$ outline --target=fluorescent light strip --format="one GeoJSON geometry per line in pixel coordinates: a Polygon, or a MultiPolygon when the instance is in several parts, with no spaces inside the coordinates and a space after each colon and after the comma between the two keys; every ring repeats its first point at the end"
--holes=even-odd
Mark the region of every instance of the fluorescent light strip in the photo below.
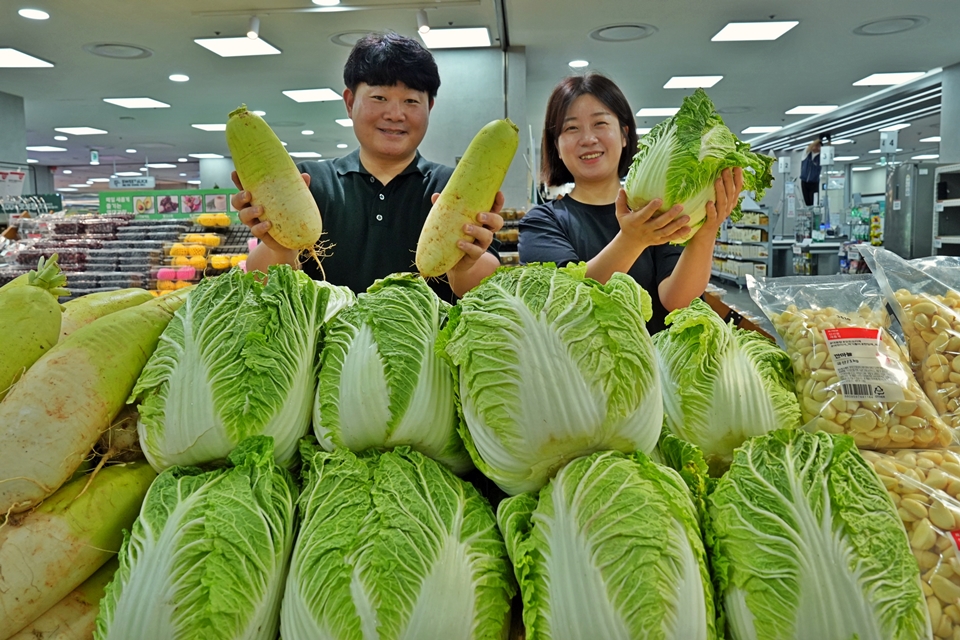
{"type": "Polygon", "coordinates": [[[679,111],[679,107],[672,107],[668,108],[641,108],[636,114],[637,117],[669,117],[674,115],[679,111]]]}
{"type": "Polygon", "coordinates": [[[27,161],[28,164],[32,164],[40,162],[36,159],[28,158],[27,161]]]}
{"type": "Polygon", "coordinates": [[[27,146],[26,149],[27,151],[40,152],[60,152],[67,151],[67,149],[60,147],[45,145],[38,146],[27,146]]]}
{"type": "Polygon", "coordinates": [[[674,76],[664,85],[663,89],[680,89],[703,88],[710,88],[717,84],[723,77],[722,75],[713,75],[709,76],[674,76]]]}
{"type": "Polygon", "coordinates": [[[165,108],[170,108],[169,104],[147,97],[135,97],[131,98],[104,98],[103,101],[118,106],[129,109],[142,109],[165,108]]]}
{"type": "Polygon", "coordinates": [[[194,154],[189,154],[188,153],[189,157],[200,159],[221,159],[225,157],[219,154],[213,153],[196,153],[194,154]]]}
{"type": "Polygon", "coordinates": [[[299,103],[319,102],[328,101],[339,101],[343,97],[331,88],[318,88],[316,89],[286,90],[280,92],[284,95],[299,103]]]}
{"type": "Polygon", "coordinates": [[[51,68],[55,66],[51,63],[13,48],[0,48],[0,68],[51,68]]]}
{"type": "Polygon", "coordinates": [[[253,39],[244,36],[238,37],[194,39],[195,43],[222,57],[238,57],[272,55],[279,55],[281,51],[261,38],[253,39]]]}
{"type": "Polygon", "coordinates": [[[786,115],[817,115],[827,113],[837,109],[839,105],[800,105],[785,112],[786,115]]]}
{"type": "Polygon", "coordinates": [[[88,183],[105,183],[109,182],[109,178],[92,178],[88,180],[88,183]]]}
{"type": "Polygon", "coordinates": [[[489,47],[491,43],[489,31],[485,26],[476,28],[431,28],[429,32],[419,34],[425,45],[430,49],[465,48],[489,47]]]}
{"type": "Polygon", "coordinates": [[[934,160],[940,158],[939,154],[919,154],[921,155],[912,156],[912,159],[917,160],[934,160]]]}
{"type": "Polygon", "coordinates": [[[177,168],[177,165],[168,163],[148,163],[146,166],[150,168],[159,169],[170,169],[177,168]]]}
{"type": "Polygon", "coordinates": [[[730,22],[710,39],[715,42],[726,41],[769,41],[776,40],[799,24],[799,21],[770,21],[766,22],[730,22]]]}
{"type": "Polygon", "coordinates": [[[861,79],[853,83],[853,86],[895,86],[926,75],[925,72],[905,72],[901,73],[876,73],[861,79]]]}
{"type": "Polygon", "coordinates": [[[772,133],[778,131],[784,127],[778,126],[752,126],[746,128],[741,131],[742,134],[755,134],[772,133]]]}
{"type": "Polygon", "coordinates": [[[931,143],[937,143],[941,142],[941,136],[933,136],[929,137],[920,139],[920,142],[931,143]]]}
{"type": "Polygon", "coordinates": [[[289,156],[296,158],[318,158],[322,157],[320,153],[309,151],[305,152],[289,152],[289,156]]]}
{"type": "Polygon", "coordinates": [[[851,156],[835,156],[833,160],[840,162],[848,162],[858,160],[861,156],[853,155],[851,156]]]}
{"type": "Polygon", "coordinates": [[[213,132],[225,131],[226,124],[193,124],[190,126],[204,131],[213,132]]]}
{"type": "Polygon", "coordinates": [[[908,123],[897,123],[897,124],[886,126],[878,130],[881,132],[892,132],[901,130],[912,126],[908,123]]]}
{"type": "Polygon", "coordinates": [[[874,167],[856,166],[858,167],[852,167],[852,171],[856,172],[869,171],[874,170],[874,167]]]}
{"type": "Polygon", "coordinates": [[[832,146],[843,145],[852,143],[856,142],[854,140],[850,139],[839,139],[831,142],[832,146]]]}

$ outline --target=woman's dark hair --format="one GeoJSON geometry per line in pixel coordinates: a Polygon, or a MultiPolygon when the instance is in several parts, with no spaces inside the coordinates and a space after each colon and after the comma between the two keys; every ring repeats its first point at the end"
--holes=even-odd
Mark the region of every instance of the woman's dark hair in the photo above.
{"type": "Polygon", "coordinates": [[[617,117],[621,130],[625,130],[626,145],[622,150],[619,165],[619,177],[624,177],[628,172],[638,141],[634,116],[629,104],[619,87],[610,79],[598,73],[589,73],[582,76],[571,76],[563,79],[554,89],[548,101],[542,138],[541,180],[551,186],[557,186],[574,181],[573,177],[560,158],[557,143],[567,111],[574,101],[582,95],[592,95],[608,108],[617,117]]]}
{"type": "Polygon", "coordinates": [[[393,32],[368,34],[356,42],[344,67],[343,78],[346,87],[354,92],[361,82],[373,86],[393,86],[400,82],[413,90],[426,92],[431,100],[435,98],[440,85],[440,79],[438,69],[432,54],[417,41],[393,32]]]}

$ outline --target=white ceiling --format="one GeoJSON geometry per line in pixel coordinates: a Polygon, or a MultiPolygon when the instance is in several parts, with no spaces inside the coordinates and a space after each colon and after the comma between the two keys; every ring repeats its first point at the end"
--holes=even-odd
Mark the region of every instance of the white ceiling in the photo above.
{"type": "MultiPolygon", "coordinates": [[[[390,29],[415,36],[417,7],[426,6],[431,25],[486,26],[499,38],[497,0],[423,0],[421,5],[404,0],[343,0],[343,6],[368,10],[313,12],[290,11],[317,8],[306,0],[169,0],[157,1],[89,0],[69,2],[50,0],[0,0],[0,47],[13,47],[55,63],[54,69],[0,69],[0,91],[25,97],[28,144],[66,146],[67,153],[30,153],[43,164],[74,169],[73,176],[57,176],[57,186],[102,175],[116,160],[119,170],[136,170],[148,154],[151,162],[171,162],[192,152],[228,153],[222,132],[200,132],[190,124],[224,122],[227,113],[241,103],[267,112],[267,119],[292,151],[311,150],[330,158],[356,148],[352,132],[333,121],[344,116],[342,103],[297,103],[282,95],[281,90],[323,87],[342,88],[342,68],[350,49],[330,42],[335,33],[390,29]],[[193,43],[193,38],[243,35],[254,12],[261,17],[260,36],[281,50],[282,56],[223,59],[193,43]],[[113,61],[87,53],[82,46],[101,42],[133,44],[153,50],[151,58],[113,61]],[[170,109],[130,110],[104,103],[102,98],[147,96],[172,104],[170,109]],[[67,142],[54,142],[54,127],[91,126],[109,130],[107,135],[70,137],[67,142]],[[48,21],[29,21],[16,14],[23,7],[44,9],[52,15],[48,21]],[[88,166],[90,147],[101,150],[101,168],[88,166]],[[187,84],[168,81],[173,72],[191,76],[187,84]],[[309,137],[299,134],[305,128],[316,132],[309,137]]],[[[783,114],[799,104],[845,104],[877,90],[851,84],[874,72],[923,71],[960,62],[960,9],[954,0],[820,0],[751,2],[746,0],[592,0],[504,0],[507,41],[526,50],[528,121],[538,131],[548,94],[556,82],[571,71],[566,62],[576,59],[590,60],[590,68],[610,75],[623,89],[633,108],[677,106],[688,91],[662,89],[672,75],[724,75],[724,80],[708,91],[720,110],[745,106],[749,111],[723,116],[736,134],[749,125],[786,125],[805,118],[783,114]],[[710,38],[729,21],[758,21],[771,19],[800,21],[799,25],[774,42],[710,42],[710,38]],[[852,31],[866,21],[914,14],[930,19],[924,26],[904,33],[882,36],[858,36],[852,31]],[[658,32],[644,40],[604,44],[588,36],[597,27],[632,22],[654,25],[658,32]]],[[[918,143],[919,138],[937,134],[939,118],[933,116],[899,133],[904,153],[933,151],[936,145],[918,143]]],[[[175,169],[151,171],[160,178],[179,181],[198,177],[196,161],[175,169]]],[[[862,155],[879,144],[878,132],[837,150],[839,155],[862,155]]],[[[456,96],[445,95],[442,86],[435,109],[456,109],[456,96]]],[[[638,121],[638,126],[653,126],[657,119],[638,121]]]]}

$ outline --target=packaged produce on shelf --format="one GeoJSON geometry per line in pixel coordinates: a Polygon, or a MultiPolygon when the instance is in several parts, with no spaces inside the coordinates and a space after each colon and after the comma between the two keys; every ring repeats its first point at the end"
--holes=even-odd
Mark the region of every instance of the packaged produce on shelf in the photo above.
{"type": "Polygon", "coordinates": [[[120,412],[164,329],[185,297],[185,293],[153,300],[104,316],[78,329],[51,349],[27,370],[19,382],[0,404],[0,513],[15,513],[32,508],[59,488],[74,472],[99,438],[120,412]]]}
{"type": "Polygon", "coordinates": [[[156,473],[143,461],[129,464],[104,467],[93,476],[83,475],[66,484],[29,513],[9,515],[0,530],[0,630],[0,638],[8,638],[42,615],[82,583],[119,551],[125,530],[133,524],[145,495],[156,473]]]}
{"type": "Polygon", "coordinates": [[[516,591],[506,549],[490,504],[472,485],[460,479],[442,465],[404,446],[388,452],[355,454],[343,448],[328,454],[305,441],[300,447],[303,460],[303,490],[300,497],[302,524],[293,554],[281,612],[281,632],[284,640],[343,639],[347,638],[477,640],[500,640],[509,628],[511,599],[516,591]]]}
{"type": "Polygon", "coordinates": [[[407,445],[462,474],[474,466],[459,435],[453,376],[449,363],[436,353],[435,345],[442,324],[446,321],[450,306],[439,298],[419,275],[404,273],[378,280],[349,307],[343,310],[325,327],[313,417],[314,431],[321,445],[329,451],[341,446],[356,451],[407,445]]]}
{"type": "MultiPolygon", "coordinates": [[[[714,184],[725,168],[743,167],[743,190],[754,192],[756,201],[761,201],[766,188],[772,186],[773,176],[771,170],[774,158],[752,152],[749,144],[740,141],[726,126],[706,93],[700,88],[693,95],[686,97],[675,115],[659,124],[641,138],[624,186],[630,208],[636,210],[657,198],[662,199],[661,211],[666,212],[676,204],[684,205],[684,214],[690,217],[691,234],[675,243],[684,245],[702,225],[706,215],[706,202],[716,200],[714,184]]],[[[731,220],[738,221],[742,214],[739,202],[731,214],[731,220]]]]}
{"type": "Polygon", "coordinates": [[[195,638],[210,640],[274,640],[277,636],[281,596],[295,534],[297,487],[291,476],[274,462],[272,438],[259,436],[243,440],[229,456],[229,466],[207,471],[192,467],[173,467],[160,474],[151,486],[120,552],[120,565],[101,602],[95,638],[99,640],[176,640],[195,638]]]}
{"type": "Polygon", "coordinates": [[[106,563],[85,581],[36,619],[12,636],[8,640],[84,640],[93,637],[101,599],[118,566],[118,560],[114,557],[106,563]]]}
{"type": "Polygon", "coordinates": [[[724,470],[731,460],[734,449],[750,437],[782,428],[799,428],[801,418],[790,357],[774,343],[755,331],[738,329],[727,323],[701,299],[694,299],[689,306],[672,312],[666,318],[667,328],[653,337],[659,360],[664,404],[665,428],[677,436],[698,446],[713,467],[724,470]]]}
{"type": "Polygon", "coordinates": [[[202,243],[194,243],[177,242],[164,246],[165,255],[174,257],[189,256],[206,256],[210,246],[202,243]]]}
{"type": "Polygon", "coordinates": [[[953,640],[960,635],[960,556],[957,545],[960,540],[960,454],[950,450],[898,450],[883,452],[863,451],[862,455],[878,475],[889,494],[907,531],[912,551],[918,563],[934,636],[938,640],[953,640]]]}
{"type": "Polygon", "coordinates": [[[952,428],[960,428],[960,357],[960,290],[960,258],[949,256],[935,256],[907,261],[892,252],[877,247],[865,246],[861,250],[899,320],[908,349],[913,370],[924,391],[945,422],[952,428]]]}
{"type": "Polygon", "coordinates": [[[930,622],[919,573],[904,527],[880,480],[859,453],[852,438],[797,430],[781,430],[747,440],[735,453],[732,466],[709,496],[708,538],[719,599],[723,602],[729,635],[736,640],[758,639],[771,640],[841,640],[860,639],[919,640],[931,638],[930,622]]]}
{"type": "MultiPolygon", "coordinates": [[[[277,460],[283,465],[293,464],[298,440],[308,432],[314,403],[318,338],[333,287],[283,265],[270,267],[267,283],[238,269],[200,282],[163,332],[157,348],[144,368],[130,398],[140,401],[139,432],[147,459],[158,471],[173,465],[200,464],[225,459],[238,442],[251,435],[274,436],[277,460]]],[[[161,281],[157,283],[175,289],[180,281],[161,281]]]]}
{"type": "Polygon", "coordinates": [[[39,259],[36,270],[30,272],[25,278],[0,289],[0,324],[5,336],[0,341],[0,402],[4,399],[23,374],[28,369],[57,343],[61,329],[62,313],[58,297],[65,294],[66,277],[62,274],[55,253],[49,260],[39,259]]]}
{"type": "Polygon", "coordinates": [[[815,430],[851,435],[859,447],[868,449],[945,447],[955,442],[955,433],[942,420],[914,377],[905,354],[888,331],[889,321],[880,289],[873,276],[846,276],[828,277],[795,277],[747,280],[751,295],[771,320],[793,362],[797,392],[804,424],[815,430]]]}
{"type": "Polygon", "coordinates": [[[577,457],[605,449],[653,451],[663,423],[663,409],[655,347],[644,325],[653,312],[649,296],[628,274],[614,274],[605,286],[586,278],[586,264],[580,263],[557,269],[553,264],[503,267],[459,300],[437,342],[454,366],[462,420],[461,435],[477,468],[510,495],[539,489],[563,465],[577,457]]]}
{"type": "Polygon", "coordinates": [[[229,215],[225,213],[205,213],[197,216],[193,219],[194,223],[202,227],[220,228],[225,227],[229,227],[231,224],[231,219],[229,215]]]}
{"type": "Polygon", "coordinates": [[[183,238],[183,242],[189,244],[201,244],[213,248],[220,246],[222,237],[214,233],[191,233],[185,235],[183,238]]]}
{"type": "Polygon", "coordinates": [[[188,266],[200,270],[206,269],[207,264],[207,260],[204,256],[199,255],[195,256],[179,256],[173,257],[170,261],[171,265],[178,267],[188,266]]]}
{"type": "Polygon", "coordinates": [[[717,628],[713,592],[700,526],[700,516],[686,484],[676,472],[653,462],[642,453],[626,454],[606,450],[572,461],[539,491],[507,498],[499,504],[497,516],[521,590],[526,637],[532,639],[595,638],[662,638],[672,640],[712,640],[723,636],[717,628]]]}

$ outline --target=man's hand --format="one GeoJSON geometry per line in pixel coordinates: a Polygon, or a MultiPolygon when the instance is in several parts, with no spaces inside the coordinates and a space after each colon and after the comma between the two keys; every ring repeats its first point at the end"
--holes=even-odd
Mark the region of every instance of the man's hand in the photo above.
{"type": "MultiPolygon", "coordinates": [[[[503,228],[503,219],[500,214],[505,199],[502,192],[498,191],[490,211],[477,214],[476,223],[468,223],[463,226],[463,232],[472,238],[472,242],[468,240],[458,240],[457,246],[466,255],[449,271],[462,273],[470,270],[484,255],[492,243],[496,232],[503,228]]],[[[440,194],[433,194],[431,201],[435,203],[440,194]]]]}
{"type": "MultiPolygon", "coordinates": [[[[236,171],[233,171],[231,177],[239,192],[231,196],[231,205],[239,211],[239,218],[242,223],[250,228],[252,234],[274,251],[280,253],[289,253],[290,250],[277,243],[268,232],[273,224],[269,221],[261,221],[259,217],[263,211],[261,206],[257,205],[249,206],[252,198],[250,193],[244,190],[236,171]]],[[[310,175],[303,172],[302,176],[306,185],[309,187],[310,181],[310,175]]]]}
{"type": "Polygon", "coordinates": [[[655,199],[636,211],[628,209],[626,192],[620,188],[616,202],[616,213],[622,236],[633,247],[637,249],[637,255],[650,246],[662,245],[677,240],[690,233],[689,216],[682,215],[683,207],[678,204],[665,212],[659,214],[658,210],[662,203],[662,199],[655,199]]]}
{"type": "Polygon", "coordinates": [[[731,170],[729,168],[722,171],[721,176],[715,183],[716,202],[711,201],[706,203],[706,214],[703,225],[696,235],[704,235],[715,239],[722,223],[728,218],[738,203],[743,184],[743,171],[739,166],[731,170]]]}

